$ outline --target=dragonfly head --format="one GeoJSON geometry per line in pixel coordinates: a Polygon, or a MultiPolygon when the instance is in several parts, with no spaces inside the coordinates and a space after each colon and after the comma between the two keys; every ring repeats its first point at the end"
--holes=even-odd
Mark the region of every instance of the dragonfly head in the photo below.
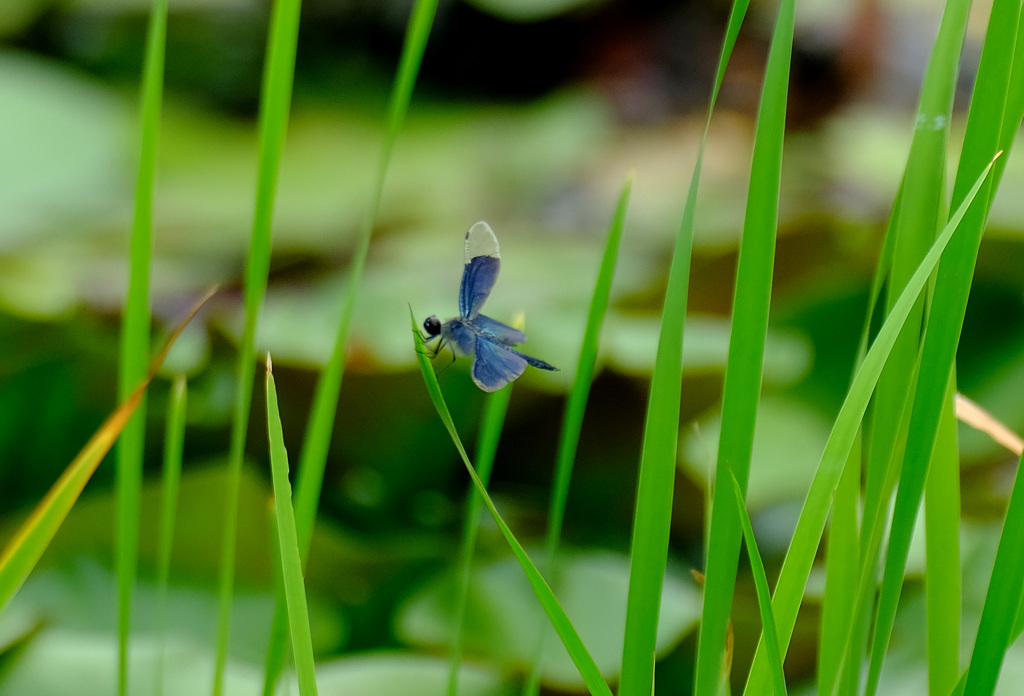
{"type": "Polygon", "coordinates": [[[432,337],[439,335],[441,328],[441,323],[436,315],[432,315],[423,321],[423,326],[428,335],[432,337]]]}

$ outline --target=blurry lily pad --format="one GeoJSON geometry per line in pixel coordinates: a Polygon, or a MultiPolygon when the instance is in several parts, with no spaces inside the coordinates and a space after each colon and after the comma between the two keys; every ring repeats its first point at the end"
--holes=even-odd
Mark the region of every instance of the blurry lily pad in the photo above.
{"type": "Polygon", "coordinates": [[[64,66],[12,51],[1,51],[0,56],[0,93],[4,97],[0,112],[0,182],[0,247],[8,251],[17,243],[38,234],[66,227],[81,228],[81,218],[99,218],[129,198],[130,192],[126,155],[133,142],[129,109],[112,91],[64,66]]]}
{"type": "MultiPolygon", "coordinates": [[[[467,653],[481,655],[504,665],[526,670],[536,651],[540,626],[546,626],[542,676],[543,683],[554,688],[572,691],[584,688],[582,678],[548,623],[517,561],[509,558],[475,568],[466,611],[464,642],[467,653]]],[[[629,558],[608,552],[566,551],[562,557],[558,575],[551,584],[575,628],[606,679],[617,679],[621,663],[629,571],[629,558]]],[[[398,633],[411,643],[443,647],[451,641],[454,586],[453,574],[446,574],[434,579],[401,608],[396,620],[398,633]]],[[[684,581],[670,572],[666,579],[662,601],[657,644],[659,655],[669,650],[695,625],[700,610],[700,591],[692,582],[684,581]]]]}
{"type": "MultiPolygon", "coordinates": [[[[770,505],[803,499],[817,466],[830,430],[830,423],[821,413],[804,403],[790,398],[768,395],[762,398],[758,409],[747,497],[747,504],[751,512],[761,511],[770,505]]],[[[680,464],[690,477],[704,488],[709,475],[714,475],[720,429],[720,413],[716,411],[703,419],[697,426],[684,434],[680,449],[680,464]]]]}
{"type": "MultiPolygon", "coordinates": [[[[445,659],[399,652],[377,652],[341,659],[319,664],[317,668],[317,681],[320,693],[341,694],[348,696],[405,696],[409,694],[420,696],[442,696],[447,693],[449,662],[445,659]]],[[[500,675],[476,665],[463,665],[460,669],[457,692],[462,696],[503,696],[518,692],[503,683],[500,675]]]]}
{"type": "MultiPolygon", "coordinates": [[[[45,696],[89,696],[116,693],[117,676],[116,597],[117,580],[113,572],[84,557],[33,574],[0,616],[1,631],[8,630],[10,622],[22,626],[29,618],[38,630],[26,640],[22,649],[10,655],[0,678],[0,694],[29,694],[45,696]]],[[[192,694],[207,688],[212,678],[213,652],[209,649],[215,639],[217,602],[216,591],[171,587],[167,599],[167,651],[164,658],[165,694],[192,694]]],[[[270,593],[258,594],[239,589],[235,592],[232,616],[232,638],[225,694],[253,693],[262,679],[261,659],[264,655],[274,601],[270,593]]],[[[158,659],[163,647],[157,617],[159,598],[153,583],[138,582],[133,600],[133,630],[130,639],[132,693],[149,693],[156,679],[158,659]]]]}
{"type": "MultiPolygon", "coordinates": [[[[614,313],[609,316],[603,344],[603,348],[614,365],[624,372],[648,373],[654,364],[661,319],[655,315],[629,315],[622,313],[614,313]]],[[[683,348],[683,366],[686,371],[699,373],[724,371],[727,362],[730,333],[730,324],[728,318],[689,315],[686,321],[683,348]]],[[[764,373],[766,381],[778,384],[792,383],[806,372],[812,359],[811,343],[804,337],[794,332],[771,329],[766,340],[764,373]]]]}
{"type": "MultiPolygon", "coordinates": [[[[118,645],[115,633],[57,627],[42,631],[10,662],[0,679],[0,694],[7,696],[30,694],[34,696],[106,696],[117,692],[118,645]]],[[[162,693],[166,696],[187,696],[208,691],[213,677],[214,654],[209,645],[173,638],[164,645],[153,634],[136,634],[130,644],[129,693],[153,693],[161,660],[164,678],[162,693]]],[[[263,668],[258,664],[229,659],[225,671],[224,696],[240,696],[259,692],[263,681],[263,668]]]]}

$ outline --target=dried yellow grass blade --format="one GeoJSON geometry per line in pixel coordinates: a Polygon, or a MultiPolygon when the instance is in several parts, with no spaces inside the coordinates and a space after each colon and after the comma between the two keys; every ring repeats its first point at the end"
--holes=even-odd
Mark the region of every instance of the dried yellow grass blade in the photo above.
{"type": "Polygon", "coordinates": [[[176,327],[152,362],[146,377],[106,420],[87,443],[14,535],[0,556],[0,609],[13,596],[46,549],[91,476],[113,444],[140,403],[142,396],[174,342],[186,326],[217,289],[213,288],[192,309],[186,318],[176,327]]]}
{"type": "Polygon", "coordinates": [[[955,402],[956,418],[975,429],[988,435],[996,442],[1019,457],[1024,453],[1024,440],[1018,435],[976,403],[957,392],[955,402]]]}

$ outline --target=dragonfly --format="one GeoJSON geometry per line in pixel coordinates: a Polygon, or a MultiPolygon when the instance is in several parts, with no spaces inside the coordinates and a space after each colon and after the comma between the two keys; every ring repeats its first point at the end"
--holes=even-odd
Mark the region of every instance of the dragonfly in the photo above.
{"type": "Polygon", "coordinates": [[[434,355],[445,345],[450,345],[455,355],[473,355],[471,374],[476,385],[485,392],[497,391],[522,375],[528,365],[544,370],[555,371],[559,369],[546,362],[516,350],[512,347],[527,340],[526,333],[480,313],[495,284],[500,268],[500,253],[496,236],[488,222],[480,221],[471,226],[465,237],[465,265],[459,293],[459,316],[442,323],[435,314],[424,320],[423,326],[428,335],[426,343],[439,339],[434,355]]]}

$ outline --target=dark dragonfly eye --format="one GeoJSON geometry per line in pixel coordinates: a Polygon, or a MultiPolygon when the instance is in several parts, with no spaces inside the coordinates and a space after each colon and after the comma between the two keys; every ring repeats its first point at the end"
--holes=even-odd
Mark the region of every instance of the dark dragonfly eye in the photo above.
{"type": "Polygon", "coordinates": [[[424,320],[423,326],[428,335],[433,336],[439,335],[441,327],[441,323],[436,316],[433,315],[424,320]]]}

